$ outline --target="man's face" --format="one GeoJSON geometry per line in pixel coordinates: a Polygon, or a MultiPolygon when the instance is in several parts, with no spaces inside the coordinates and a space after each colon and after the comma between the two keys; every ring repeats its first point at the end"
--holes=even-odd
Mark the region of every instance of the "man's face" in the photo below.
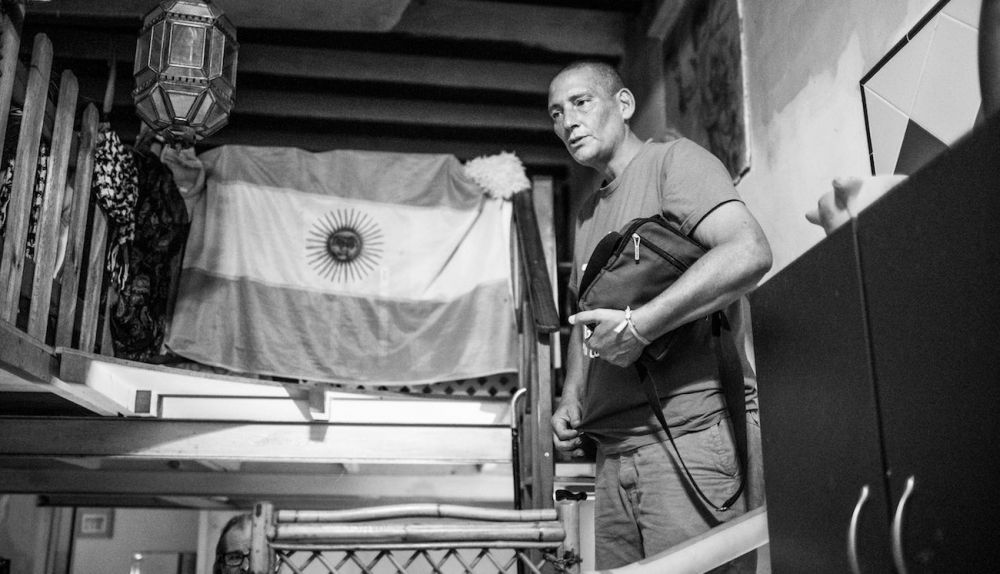
{"type": "Polygon", "coordinates": [[[572,157],[580,164],[600,169],[609,163],[615,151],[626,135],[626,127],[622,104],[616,94],[608,94],[595,73],[587,68],[578,68],[560,73],[551,83],[549,90],[549,111],[555,133],[564,143],[572,157]]]}
{"type": "Polygon", "coordinates": [[[249,557],[251,542],[251,534],[249,528],[245,528],[235,527],[228,531],[223,538],[223,543],[224,553],[222,567],[222,571],[228,574],[235,574],[243,572],[249,572],[249,557]]]}

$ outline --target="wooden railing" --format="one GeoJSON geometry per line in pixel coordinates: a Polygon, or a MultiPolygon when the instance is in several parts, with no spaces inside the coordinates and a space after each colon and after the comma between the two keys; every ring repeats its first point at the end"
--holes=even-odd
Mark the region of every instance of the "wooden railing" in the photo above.
{"type": "Polygon", "coordinates": [[[520,252],[527,284],[527,300],[531,307],[531,313],[535,331],[541,335],[558,331],[560,322],[553,295],[554,291],[549,274],[549,264],[546,259],[540,231],[538,218],[536,214],[532,191],[525,191],[513,195],[514,217],[517,226],[520,252]]]}
{"type": "Polygon", "coordinates": [[[553,388],[553,375],[559,360],[558,338],[559,318],[555,303],[556,295],[549,270],[554,268],[554,241],[547,251],[543,241],[543,228],[554,238],[552,226],[552,199],[551,178],[535,178],[533,189],[513,194],[514,220],[518,246],[515,258],[521,263],[515,271],[516,284],[521,286],[519,300],[519,322],[522,345],[519,378],[524,394],[518,401],[512,401],[512,430],[514,434],[514,453],[527,453],[515,460],[515,502],[517,507],[551,508],[553,504],[554,464],[551,427],[549,421],[552,412],[553,388]]]}
{"type": "Polygon", "coordinates": [[[22,6],[4,2],[0,34],[0,140],[10,128],[9,110],[20,107],[21,114],[0,266],[0,347],[5,348],[4,362],[10,364],[14,347],[23,351],[16,366],[30,376],[44,381],[55,374],[54,346],[69,346],[92,353],[100,349],[109,354],[100,317],[106,225],[103,213],[90,207],[94,151],[98,135],[98,112],[92,104],[87,106],[77,127],[78,86],[74,74],[68,70],[62,72],[56,97],[49,96],[53,48],[44,33],[34,37],[31,61],[27,67],[18,60],[22,6]],[[44,140],[49,146],[48,170],[41,206],[32,207],[40,147],[44,140]],[[64,204],[68,212],[68,237],[61,269],[57,268],[64,204]],[[34,208],[37,218],[34,253],[28,258],[29,223],[34,208]],[[67,189],[72,189],[73,197],[64,197],[67,189]]]}

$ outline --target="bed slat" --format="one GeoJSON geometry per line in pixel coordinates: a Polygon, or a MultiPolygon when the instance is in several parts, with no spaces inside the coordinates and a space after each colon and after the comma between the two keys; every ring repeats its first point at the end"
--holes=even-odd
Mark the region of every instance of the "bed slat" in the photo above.
{"type": "Polygon", "coordinates": [[[59,247],[59,238],[62,225],[62,210],[71,148],[78,91],[77,79],[71,71],[65,70],[61,76],[55,120],[52,136],[48,174],[38,226],[35,253],[35,266],[29,311],[28,334],[45,341],[49,316],[52,287],[59,247]]]}
{"type": "MultiPolygon", "coordinates": [[[[83,114],[79,133],[78,150],[68,237],[63,267],[56,340],[56,347],[70,347],[72,342],[80,282],[84,264],[83,257],[84,246],[91,194],[91,181],[94,163],[94,150],[96,142],[98,122],[98,113],[94,104],[89,104],[83,114]]],[[[102,213],[95,213],[95,217],[103,221],[104,217],[102,213]]],[[[88,294],[95,284],[87,282],[88,294]]]]}
{"type": "Polygon", "coordinates": [[[0,318],[16,325],[21,284],[24,267],[25,245],[41,135],[52,61],[52,46],[46,34],[37,34],[34,41],[31,65],[16,155],[13,182],[9,203],[3,254],[0,264],[0,318]]]}

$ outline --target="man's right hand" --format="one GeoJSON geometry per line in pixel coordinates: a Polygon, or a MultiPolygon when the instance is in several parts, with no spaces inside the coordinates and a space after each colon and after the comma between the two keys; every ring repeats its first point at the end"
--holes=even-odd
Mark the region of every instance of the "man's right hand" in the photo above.
{"type": "Polygon", "coordinates": [[[555,448],[561,451],[569,453],[573,456],[583,456],[581,432],[575,429],[580,424],[581,414],[581,408],[578,402],[567,402],[560,405],[553,414],[551,420],[552,427],[555,435],[553,441],[555,448]]]}

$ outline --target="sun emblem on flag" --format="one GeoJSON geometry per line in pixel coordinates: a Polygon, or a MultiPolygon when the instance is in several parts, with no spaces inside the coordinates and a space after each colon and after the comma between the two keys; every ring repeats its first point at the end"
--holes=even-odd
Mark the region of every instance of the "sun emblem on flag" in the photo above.
{"type": "Polygon", "coordinates": [[[323,277],[336,282],[356,281],[362,278],[374,268],[382,254],[383,234],[377,223],[369,216],[353,209],[346,209],[329,212],[316,221],[306,237],[306,255],[310,265],[323,277]]]}

